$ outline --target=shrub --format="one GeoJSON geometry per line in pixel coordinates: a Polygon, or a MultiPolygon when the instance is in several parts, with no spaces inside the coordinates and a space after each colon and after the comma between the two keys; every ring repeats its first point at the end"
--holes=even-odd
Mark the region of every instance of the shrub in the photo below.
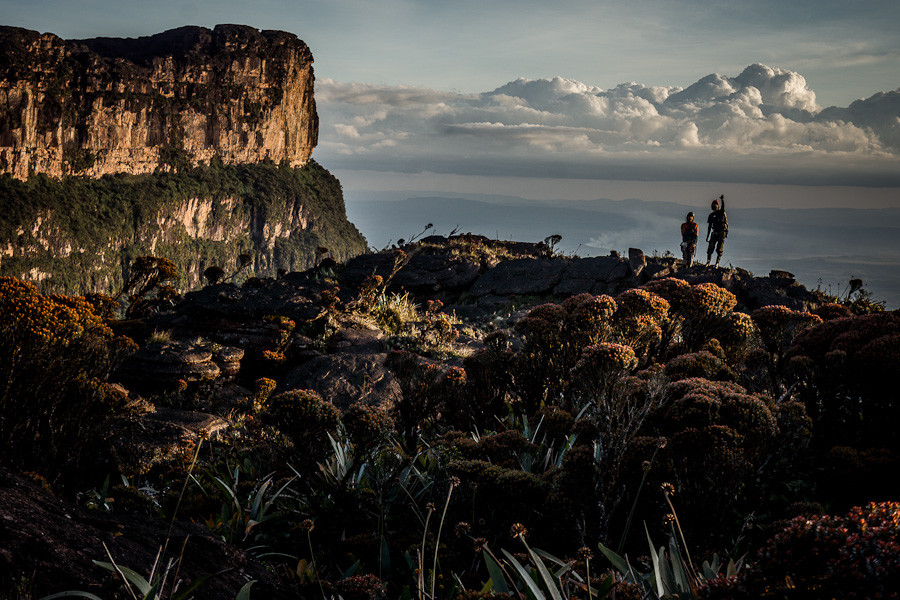
{"type": "Polygon", "coordinates": [[[356,450],[360,454],[368,452],[389,436],[393,428],[393,420],[385,409],[358,402],[349,407],[342,415],[341,421],[356,450]]]}
{"type": "Polygon", "coordinates": [[[743,570],[735,578],[718,580],[700,590],[699,597],[711,599],[746,599],[768,597],[799,599],[831,597],[852,600],[874,598],[898,598],[900,587],[900,503],[890,502],[852,508],[847,514],[839,516],[822,515],[796,518],[782,531],[773,536],[756,555],[751,567],[743,570]]]}
{"type": "Polygon", "coordinates": [[[95,312],[92,304],[83,298],[39,295],[32,284],[3,276],[0,280],[0,437],[0,455],[5,463],[26,470],[39,471],[51,480],[58,478],[66,468],[80,463],[86,452],[102,445],[112,418],[124,409],[125,397],[105,382],[106,377],[135,346],[128,338],[116,337],[95,312]]]}
{"type": "Polygon", "coordinates": [[[709,352],[703,351],[681,355],[668,361],[665,366],[665,373],[670,379],[679,380],[694,377],[699,377],[711,380],[735,380],[735,375],[722,359],[709,352]]]}
{"type": "Polygon", "coordinates": [[[326,401],[317,393],[311,390],[293,390],[275,395],[270,400],[263,415],[265,421],[276,427],[289,438],[294,445],[295,456],[303,466],[310,467],[330,453],[331,449],[329,434],[335,436],[341,418],[338,409],[326,401]]]}

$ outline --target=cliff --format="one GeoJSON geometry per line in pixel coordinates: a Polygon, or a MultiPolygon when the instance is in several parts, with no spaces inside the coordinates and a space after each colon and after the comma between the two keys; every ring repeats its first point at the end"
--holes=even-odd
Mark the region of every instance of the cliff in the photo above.
{"type": "Polygon", "coordinates": [[[65,41],[54,35],[0,26],[0,171],[22,180],[31,174],[100,176],[113,173],[138,174],[208,163],[215,158],[226,164],[254,163],[266,159],[296,167],[307,164],[317,140],[318,124],[313,93],[314,79],[310,49],[293,34],[234,25],[220,25],[211,30],[199,27],[185,27],[138,39],[101,38],[65,41]]]}
{"type": "Polygon", "coordinates": [[[120,291],[134,257],[153,254],[175,261],[182,276],[176,287],[185,290],[198,286],[207,267],[218,266],[228,275],[236,269],[240,254],[250,254],[250,269],[243,274],[263,277],[313,266],[318,245],[329,248],[331,258],[342,261],[367,250],[366,240],[347,219],[339,181],[310,158],[318,133],[311,52],[294,34],[221,24],[213,29],[185,27],[138,39],[102,38],[70,41],[20,28],[0,28],[0,273],[35,281],[44,292],[75,293],[120,291]]]}
{"type": "Polygon", "coordinates": [[[198,286],[205,268],[218,265],[228,274],[236,270],[240,253],[251,254],[250,276],[277,276],[279,268],[289,271],[304,270],[314,265],[317,246],[329,247],[331,257],[340,262],[367,250],[366,240],[346,218],[340,182],[313,160],[301,169],[267,163],[229,166],[217,163],[188,170],[140,175],[119,174],[98,179],[72,178],[56,180],[40,174],[25,181],[0,176],[0,196],[4,209],[0,216],[0,273],[33,281],[43,290],[61,293],[118,292],[127,276],[129,267],[136,256],[153,255],[169,258],[177,265],[182,278],[174,285],[183,290],[198,286]]]}

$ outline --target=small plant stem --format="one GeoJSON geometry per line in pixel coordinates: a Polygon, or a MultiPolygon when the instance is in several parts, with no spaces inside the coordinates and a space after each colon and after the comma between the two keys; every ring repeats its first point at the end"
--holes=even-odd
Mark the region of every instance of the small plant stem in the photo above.
{"type": "Polygon", "coordinates": [[[644,472],[628,515],[624,529],[617,548],[616,553],[620,555],[622,554],[625,542],[630,528],[640,495],[656,456],[659,450],[659,446],[658,445],[650,459],[650,467],[644,472]]]}
{"type": "MultiPolygon", "coordinates": [[[[178,577],[180,572],[180,568],[182,564],[184,554],[190,535],[187,535],[183,543],[179,556],[177,563],[176,570],[173,578],[172,585],[173,587],[170,596],[176,591],[178,584],[178,577]]],[[[160,589],[160,598],[162,595],[162,586],[160,589]]]]}
{"type": "Polygon", "coordinates": [[[590,569],[589,562],[590,564],[590,559],[586,557],[585,560],[586,572],[587,586],[588,600],[592,600],[591,586],[590,569]]]}
{"type": "Polygon", "coordinates": [[[431,515],[433,510],[429,508],[424,525],[421,547],[417,554],[418,554],[417,559],[419,570],[417,581],[418,592],[420,600],[424,600],[424,566],[423,559],[428,528],[431,515]]]}
{"type": "Polygon", "coordinates": [[[431,599],[435,598],[435,587],[437,575],[437,566],[440,540],[442,529],[452,494],[455,485],[451,483],[445,502],[439,526],[436,540],[434,557],[432,574],[431,591],[431,599]]]}
{"type": "Polygon", "coordinates": [[[320,578],[318,574],[316,563],[315,556],[313,548],[311,541],[311,531],[307,528],[307,536],[308,546],[310,550],[313,573],[320,588],[323,600],[328,600],[326,595],[320,578]]]}
{"type": "Polygon", "coordinates": [[[171,534],[174,527],[174,523],[189,480],[198,459],[202,446],[203,438],[199,438],[199,440],[190,466],[175,506],[167,533],[163,549],[162,555],[164,558],[166,552],[171,534]]]}
{"type": "Polygon", "coordinates": [[[108,548],[103,541],[102,544],[110,561],[116,572],[122,579],[125,584],[126,589],[134,600],[137,600],[137,596],[132,589],[131,585],[126,577],[114,560],[108,548]]]}
{"type": "Polygon", "coordinates": [[[672,512],[674,519],[675,525],[680,536],[691,574],[691,584],[693,587],[693,582],[697,577],[682,529],[676,512],[668,493],[664,493],[664,497],[672,512]]]}

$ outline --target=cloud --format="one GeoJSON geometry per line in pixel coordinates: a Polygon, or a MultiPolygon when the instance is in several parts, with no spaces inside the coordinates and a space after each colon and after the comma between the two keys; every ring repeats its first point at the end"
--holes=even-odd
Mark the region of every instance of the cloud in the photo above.
{"type": "Polygon", "coordinates": [[[882,93],[844,108],[821,108],[803,76],[795,72],[754,63],[734,78],[713,73],[686,87],[646,86],[633,81],[605,90],[569,78],[519,79],[481,94],[465,94],[405,86],[387,86],[319,80],[316,93],[322,127],[317,158],[328,165],[332,159],[342,168],[526,175],[651,179],[698,178],[755,182],[900,186],[900,90],[882,93]]]}

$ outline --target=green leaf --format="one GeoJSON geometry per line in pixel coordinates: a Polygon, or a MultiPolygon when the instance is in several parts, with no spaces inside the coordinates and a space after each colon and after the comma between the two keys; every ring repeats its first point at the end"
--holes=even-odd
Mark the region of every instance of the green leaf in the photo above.
{"type": "Polygon", "coordinates": [[[495,592],[507,594],[511,592],[508,587],[502,570],[498,564],[490,555],[486,550],[482,550],[486,566],[490,576],[490,581],[495,592]]]}
{"type": "Polygon", "coordinates": [[[101,567],[109,570],[115,573],[120,573],[125,577],[127,581],[134,585],[138,590],[142,596],[146,597],[152,587],[148,581],[134,571],[126,567],[122,567],[111,563],[103,562],[94,560],[93,563],[101,567]]]}
{"type": "Polygon", "coordinates": [[[382,536],[381,543],[381,565],[383,570],[388,574],[391,570],[391,560],[390,553],[388,545],[386,538],[382,536]]]}
{"type": "Polygon", "coordinates": [[[630,570],[626,560],[612,550],[608,548],[601,543],[598,543],[598,548],[607,558],[612,563],[613,567],[623,575],[628,574],[630,570]]]}
{"type": "Polygon", "coordinates": [[[531,597],[535,600],[546,600],[546,595],[541,591],[536,582],[529,573],[514,556],[504,549],[503,552],[519,575],[522,581],[527,587],[531,597]]]}
{"type": "Polygon", "coordinates": [[[733,559],[729,559],[726,569],[726,577],[732,577],[736,576],[737,572],[737,567],[733,559]]]}
{"type": "Polygon", "coordinates": [[[57,598],[70,597],[77,597],[86,598],[90,600],[103,600],[95,595],[91,594],[87,592],[77,591],[65,591],[43,597],[39,600],[52,600],[57,598]]]}
{"type": "Polygon", "coordinates": [[[143,596],[142,600],[160,600],[159,595],[159,591],[164,581],[157,581],[143,596]]]}
{"type": "Polygon", "coordinates": [[[653,566],[653,571],[651,576],[655,584],[657,596],[661,597],[665,594],[665,590],[660,571],[660,559],[651,539],[645,523],[645,530],[649,545],[649,549],[653,566]]]}
{"type": "Polygon", "coordinates": [[[690,580],[685,566],[683,557],[674,537],[670,536],[669,541],[671,559],[674,582],[677,587],[678,591],[684,592],[691,590],[690,580]]]}
{"type": "Polygon", "coordinates": [[[536,567],[545,585],[553,600],[562,600],[562,596],[558,589],[557,582],[550,573],[538,555],[528,548],[529,555],[536,567]]]}
{"type": "Polygon", "coordinates": [[[361,561],[357,560],[346,570],[342,573],[341,579],[345,579],[355,574],[359,569],[361,561]]]}
{"type": "Polygon", "coordinates": [[[239,591],[234,600],[250,600],[250,590],[252,586],[255,582],[255,580],[251,580],[244,585],[239,591]]]}
{"type": "Polygon", "coordinates": [[[262,485],[257,492],[250,509],[250,515],[254,517],[258,520],[260,519],[259,512],[261,503],[266,491],[270,485],[272,480],[268,478],[262,485]]]}

